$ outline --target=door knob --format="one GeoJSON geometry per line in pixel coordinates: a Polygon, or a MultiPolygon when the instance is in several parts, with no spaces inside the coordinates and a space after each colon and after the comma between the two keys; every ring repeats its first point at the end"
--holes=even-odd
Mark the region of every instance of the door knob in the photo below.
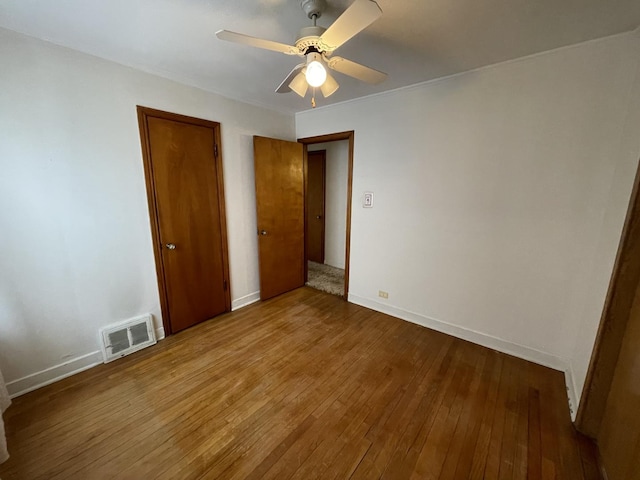
{"type": "Polygon", "coordinates": [[[323,217],[320,215],[316,215],[317,220],[318,219],[321,219],[323,217]]]}
{"type": "Polygon", "coordinates": [[[267,231],[265,230],[261,230],[260,229],[259,234],[265,236],[263,235],[267,235],[267,231]]]}
{"type": "Polygon", "coordinates": [[[176,245],[172,243],[168,243],[164,246],[169,250],[174,250],[176,249],[176,245]]]}

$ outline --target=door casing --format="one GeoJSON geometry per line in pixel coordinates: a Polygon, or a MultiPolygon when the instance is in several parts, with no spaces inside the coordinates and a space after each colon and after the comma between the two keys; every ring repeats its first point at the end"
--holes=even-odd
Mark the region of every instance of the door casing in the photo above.
{"type": "Polygon", "coordinates": [[[640,169],[638,169],[627,213],[603,311],[580,401],[576,419],[576,428],[591,438],[597,438],[606,405],[629,316],[640,277],[640,169]]]}
{"type": "MultiPolygon", "coordinates": [[[[342,132],[317,136],[301,138],[297,141],[305,145],[304,168],[305,186],[307,182],[307,165],[306,146],[314,144],[344,140],[349,140],[348,155],[348,165],[346,227],[345,267],[344,293],[343,298],[348,301],[350,261],[351,214],[352,200],[353,164],[354,140],[354,131],[346,131],[342,132]]],[[[307,268],[307,264],[305,261],[305,270],[304,275],[306,280],[308,275],[307,268]]],[[[305,223],[307,215],[305,201],[305,223]]]]}

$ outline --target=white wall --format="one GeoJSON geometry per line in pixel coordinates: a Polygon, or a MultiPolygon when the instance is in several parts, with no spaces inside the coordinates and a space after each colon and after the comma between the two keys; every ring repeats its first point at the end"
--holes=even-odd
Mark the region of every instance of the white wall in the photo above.
{"type": "Polygon", "coordinates": [[[0,30],[0,205],[0,353],[0,367],[13,393],[100,360],[96,333],[101,326],[150,311],[161,323],[136,111],[137,104],[221,122],[230,261],[231,293],[235,306],[257,299],[258,281],[252,138],[256,134],[294,140],[294,117],[248,105],[5,30],[0,30]]]}
{"type": "Polygon", "coordinates": [[[308,145],[308,151],[326,150],[325,198],[325,264],[344,269],[345,265],[346,233],[346,217],[348,180],[349,140],[338,141],[308,145]]]}
{"type": "Polygon", "coordinates": [[[572,390],[581,390],[617,247],[640,151],[640,88],[638,74],[640,39],[631,33],[541,54],[392,92],[297,114],[297,137],[305,137],[355,129],[350,300],[557,368],[573,370],[572,390]],[[361,208],[362,192],[375,192],[374,209],[361,208]],[[378,289],[389,292],[388,301],[378,297],[378,289]]]}

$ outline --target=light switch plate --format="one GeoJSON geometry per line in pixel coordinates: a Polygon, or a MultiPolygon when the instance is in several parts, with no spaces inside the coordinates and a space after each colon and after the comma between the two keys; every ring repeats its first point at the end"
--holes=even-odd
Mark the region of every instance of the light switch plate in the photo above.
{"type": "Polygon", "coordinates": [[[366,208],[372,208],[373,206],[373,192],[364,192],[363,201],[363,207],[366,208]]]}

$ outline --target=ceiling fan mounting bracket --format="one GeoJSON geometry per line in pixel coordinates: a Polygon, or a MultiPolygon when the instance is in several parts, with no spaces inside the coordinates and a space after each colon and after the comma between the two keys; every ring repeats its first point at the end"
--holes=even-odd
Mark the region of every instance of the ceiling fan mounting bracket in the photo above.
{"type": "Polygon", "coordinates": [[[322,14],[326,7],[326,0],[300,0],[301,7],[308,17],[310,19],[316,18],[320,18],[322,14]]]}

